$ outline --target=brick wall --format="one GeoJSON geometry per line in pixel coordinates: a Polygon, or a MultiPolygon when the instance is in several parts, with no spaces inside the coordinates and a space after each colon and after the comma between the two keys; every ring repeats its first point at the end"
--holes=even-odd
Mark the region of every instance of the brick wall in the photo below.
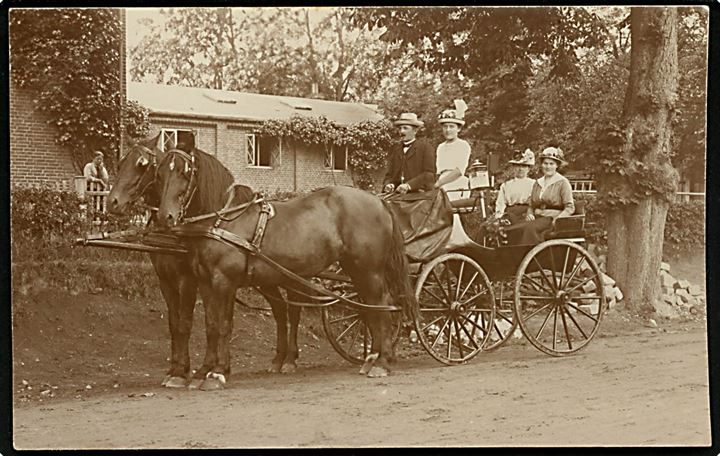
{"type": "Polygon", "coordinates": [[[81,170],[76,170],[73,165],[69,151],[54,143],[55,128],[47,123],[47,116],[35,110],[32,91],[11,86],[10,91],[10,173],[11,185],[37,185],[48,184],[66,186],[71,187],[73,176],[81,174],[81,170]]]}
{"type": "Polygon", "coordinates": [[[219,158],[233,174],[237,182],[247,185],[256,190],[272,194],[279,191],[306,191],[331,185],[353,185],[351,170],[330,172],[324,168],[324,150],[320,147],[310,147],[288,140],[283,140],[280,150],[280,160],[270,168],[248,166],[246,160],[246,134],[252,133],[255,124],[249,123],[207,119],[201,120],[150,114],[152,135],[159,133],[161,129],[186,129],[194,131],[196,138],[196,147],[219,158]]]}

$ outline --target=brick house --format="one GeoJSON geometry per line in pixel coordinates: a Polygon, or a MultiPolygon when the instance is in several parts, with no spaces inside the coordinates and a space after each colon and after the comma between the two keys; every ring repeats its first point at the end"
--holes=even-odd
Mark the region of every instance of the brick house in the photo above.
{"type": "Polygon", "coordinates": [[[181,143],[194,143],[197,148],[217,156],[231,171],[238,182],[266,192],[289,191],[303,191],[330,185],[353,185],[352,176],[348,164],[347,150],[338,148],[310,147],[294,140],[262,137],[253,132],[266,119],[287,119],[294,115],[315,117],[322,116],[341,124],[381,119],[374,106],[362,104],[196,88],[129,82],[127,86],[127,98],[138,102],[150,110],[151,135],[160,134],[158,146],[163,150],[181,143]]]}

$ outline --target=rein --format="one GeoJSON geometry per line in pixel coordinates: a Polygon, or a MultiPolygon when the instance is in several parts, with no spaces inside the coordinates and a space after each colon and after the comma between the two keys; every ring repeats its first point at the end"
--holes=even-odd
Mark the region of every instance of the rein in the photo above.
{"type": "MultiPolygon", "coordinates": [[[[172,156],[179,155],[184,160],[186,168],[189,168],[190,174],[190,178],[186,189],[181,198],[181,211],[179,219],[183,219],[184,215],[187,211],[197,190],[197,167],[195,161],[195,157],[193,154],[189,154],[179,149],[173,149],[167,153],[172,156]]],[[[175,162],[171,162],[171,171],[175,162]]]]}

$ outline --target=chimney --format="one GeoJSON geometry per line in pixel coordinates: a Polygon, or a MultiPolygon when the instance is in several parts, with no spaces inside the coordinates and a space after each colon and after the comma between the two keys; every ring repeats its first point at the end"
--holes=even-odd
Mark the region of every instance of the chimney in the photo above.
{"type": "Polygon", "coordinates": [[[311,92],[308,98],[315,99],[323,99],[324,97],[320,94],[319,89],[319,84],[316,82],[312,82],[311,85],[311,92]]]}

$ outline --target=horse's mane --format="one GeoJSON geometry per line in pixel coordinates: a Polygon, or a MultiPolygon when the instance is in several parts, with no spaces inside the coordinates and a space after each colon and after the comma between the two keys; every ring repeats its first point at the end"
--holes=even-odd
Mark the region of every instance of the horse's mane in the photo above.
{"type": "MultiPolygon", "coordinates": [[[[214,156],[196,148],[192,152],[195,157],[197,169],[197,189],[192,204],[188,211],[194,215],[206,213],[221,209],[226,202],[229,188],[234,182],[234,178],[231,172],[214,156]]],[[[236,186],[245,188],[240,191],[236,191],[235,200],[245,197],[246,201],[252,198],[253,192],[249,187],[243,186],[236,186]]]]}

